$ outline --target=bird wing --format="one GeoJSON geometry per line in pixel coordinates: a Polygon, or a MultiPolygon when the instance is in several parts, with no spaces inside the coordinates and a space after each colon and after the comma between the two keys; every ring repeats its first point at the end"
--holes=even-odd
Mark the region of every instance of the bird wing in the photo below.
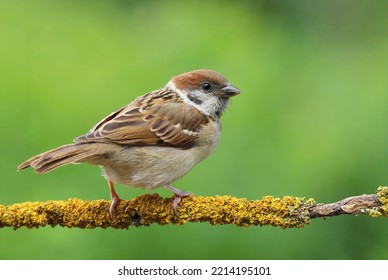
{"type": "Polygon", "coordinates": [[[168,89],[165,88],[149,93],[136,99],[131,103],[110,114],[93,127],[88,133],[75,139],[75,142],[100,142],[115,143],[123,145],[150,145],[163,144],[171,146],[184,146],[190,144],[197,138],[200,128],[209,121],[208,118],[193,107],[183,103],[182,99],[168,89]]]}

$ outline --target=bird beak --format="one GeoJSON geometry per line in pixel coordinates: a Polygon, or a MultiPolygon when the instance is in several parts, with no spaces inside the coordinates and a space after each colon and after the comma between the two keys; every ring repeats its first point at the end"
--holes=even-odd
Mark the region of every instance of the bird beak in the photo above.
{"type": "Polygon", "coordinates": [[[220,95],[220,96],[224,98],[228,98],[239,94],[240,92],[241,91],[230,84],[227,84],[225,87],[221,88],[220,95]]]}

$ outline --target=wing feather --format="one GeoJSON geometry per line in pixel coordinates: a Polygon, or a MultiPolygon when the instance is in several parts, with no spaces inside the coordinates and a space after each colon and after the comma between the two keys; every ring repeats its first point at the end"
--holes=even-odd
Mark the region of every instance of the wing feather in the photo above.
{"type": "Polygon", "coordinates": [[[182,99],[174,93],[165,88],[149,93],[136,99],[131,103],[124,107],[112,113],[98,123],[86,134],[75,139],[76,142],[106,142],[115,143],[123,145],[154,145],[162,143],[172,146],[184,146],[196,140],[201,126],[208,123],[209,119],[193,107],[184,103],[182,99]]]}

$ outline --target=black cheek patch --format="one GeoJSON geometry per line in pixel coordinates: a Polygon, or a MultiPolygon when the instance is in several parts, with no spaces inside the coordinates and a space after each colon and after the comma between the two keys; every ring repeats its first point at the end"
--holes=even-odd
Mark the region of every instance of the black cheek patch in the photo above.
{"type": "Polygon", "coordinates": [[[197,105],[200,105],[204,102],[193,95],[192,94],[188,94],[188,99],[197,105]]]}

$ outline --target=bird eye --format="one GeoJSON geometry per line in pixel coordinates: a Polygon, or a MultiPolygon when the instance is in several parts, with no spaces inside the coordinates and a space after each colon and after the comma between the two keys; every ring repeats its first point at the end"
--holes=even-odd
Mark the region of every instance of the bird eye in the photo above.
{"type": "Polygon", "coordinates": [[[212,86],[209,82],[205,82],[201,84],[201,88],[204,90],[208,92],[211,92],[212,90],[212,86]]]}

